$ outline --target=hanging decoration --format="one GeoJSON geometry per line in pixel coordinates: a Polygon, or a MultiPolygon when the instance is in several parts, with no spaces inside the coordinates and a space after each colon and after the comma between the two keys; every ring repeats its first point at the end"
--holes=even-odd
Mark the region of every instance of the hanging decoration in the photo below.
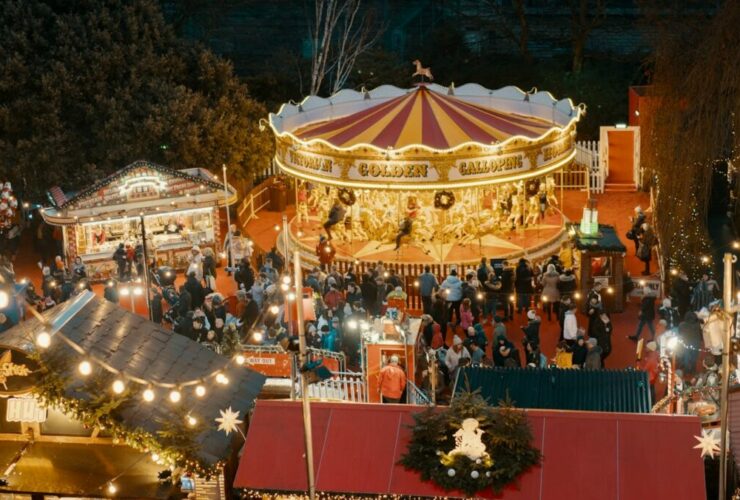
{"type": "Polygon", "coordinates": [[[414,415],[415,424],[412,437],[407,451],[400,461],[406,468],[420,473],[423,481],[431,481],[448,491],[455,490],[463,491],[468,495],[490,488],[497,493],[532,466],[539,464],[541,457],[539,450],[531,446],[532,435],[524,413],[505,403],[498,407],[491,407],[477,393],[465,393],[455,398],[448,409],[441,411],[437,408],[431,408],[414,415]]]}
{"type": "Polygon", "coordinates": [[[18,207],[18,202],[13,192],[12,187],[10,182],[5,182],[0,189],[0,229],[8,229],[12,225],[16,215],[16,211],[18,207]]]}
{"type": "Polygon", "coordinates": [[[716,454],[718,454],[720,450],[720,438],[717,436],[718,432],[714,429],[704,429],[701,436],[694,436],[699,443],[692,448],[701,450],[701,457],[709,456],[710,458],[714,458],[716,454]]]}
{"type": "Polygon", "coordinates": [[[349,206],[353,206],[356,202],[356,197],[355,193],[351,190],[344,188],[340,188],[337,193],[338,198],[344,205],[349,206]]]}
{"type": "Polygon", "coordinates": [[[234,412],[231,407],[230,407],[225,410],[219,410],[221,417],[215,419],[216,422],[219,423],[218,430],[220,431],[224,431],[227,436],[232,432],[236,432],[238,429],[238,425],[244,423],[240,420],[238,420],[239,412],[234,412]]]}
{"type": "Polygon", "coordinates": [[[451,208],[455,203],[456,199],[454,193],[450,191],[439,191],[435,193],[434,200],[434,207],[438,209],[447,210],[451,208]]]}

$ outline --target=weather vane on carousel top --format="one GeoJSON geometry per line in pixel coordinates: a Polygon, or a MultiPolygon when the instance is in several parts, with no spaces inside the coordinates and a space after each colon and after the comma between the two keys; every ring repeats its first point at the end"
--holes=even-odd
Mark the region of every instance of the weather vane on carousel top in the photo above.
{"type": "Polygon", "coordinates": [[[425,83],[424,77],[429,78],[429,81],[433,81],[434,79],[430,68],[424,68],[421,62],[417,59],[411,63],[416,67],[415,71],[412,75],[412,78],[416,76],[421,76],[421,83],[425,83]]]}

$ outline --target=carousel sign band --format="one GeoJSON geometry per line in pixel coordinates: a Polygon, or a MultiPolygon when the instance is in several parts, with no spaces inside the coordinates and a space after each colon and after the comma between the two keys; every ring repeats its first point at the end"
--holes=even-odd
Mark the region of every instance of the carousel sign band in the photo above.
{"type": "Polygon", "coordinates": [[[506,172],[520,170],[524,167],[524,155],[518,153],[517,155],[503,156],[499,155],[474,159],[458,160],[455,165],[461,176],[466,177],[494,174],[501,172],[506,172]]]}
{"type": "Polygon", "coordinates": [[[401,161],[395,162],[363,162],[357,162],[357,171],[361,177],[384,178],[384,179],[393,178],[427,178],[429,173],[429,164],[425,162],[405,162],[401,161]]]}

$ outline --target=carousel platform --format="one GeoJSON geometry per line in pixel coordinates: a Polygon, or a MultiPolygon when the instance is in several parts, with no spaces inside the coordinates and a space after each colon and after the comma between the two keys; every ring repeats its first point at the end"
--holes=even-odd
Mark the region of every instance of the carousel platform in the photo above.
{"type": "MultiPolygon", "coordinates": [[[[560,243],[566,234],[565,224],[569,220],[560,210],[554,209],[536,224],[522,227],[512,230],[497,231],[478,238],[468,239],[463,238],[451,243],[443,243],[434,239],[419,241],[412,236],[403,238],[400,247],[396,250],[394,240],[381,241],[373,240],[353,240],[343,235],[335,236],[332,242],[336,252],[335,260],[346,262],[375,262],[380,261],[422,265],[452,263],[460,265],[477,264],[482,256],[491,259],[512,259],[522,257],[535,258],[541,255],[548,255],[559,250],[560,243]]],[[[313,264],[318,262],[316,251],[320,236],[327,235],[322,226],[323,221],[314,216],[310,216],[308,221],[298,222],[295,217],[291,220],[289,232],[292,248],[300,248],[305,259],[313,264]]]]}

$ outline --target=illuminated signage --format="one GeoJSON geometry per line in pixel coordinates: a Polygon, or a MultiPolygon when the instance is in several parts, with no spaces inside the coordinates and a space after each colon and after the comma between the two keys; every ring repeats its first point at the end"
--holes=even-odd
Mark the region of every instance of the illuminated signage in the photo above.
{"type": "Polygon", "coordinates": [[[429,171],[429,165],[422,162],[359,162],[357,165],[357,171],[361,177],[382,178],[411,178],[415,179],[422,178],[427,178],[429,171]]]}
{"type": "Polygon", "coordinates": [[[36,383],[36,378],[40,370],[38,363],[28,357],[25,352],[12,347],[0,346],[0,397],[5,396],[22,394],[30,392],[36,383]]]}
{"type": "Polygon", "coordinates": [[[460,175],[464,177],[495,174],[509,171],[522,169],[524,165],[524,159],[522,154],[503,156],[498,155],[490,157],[484,157],[477,159],[458,160],[455,165],[460,175]]]}

